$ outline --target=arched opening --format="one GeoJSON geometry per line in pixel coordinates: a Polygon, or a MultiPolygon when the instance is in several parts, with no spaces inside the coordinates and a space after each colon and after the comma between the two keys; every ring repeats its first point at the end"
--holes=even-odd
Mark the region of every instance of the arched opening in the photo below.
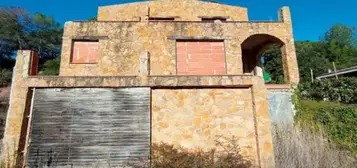
{"type": "Polygon", "coordinates": [[[282,59],[283,50],[285,44],[281,40],[276,37],[266,34],[257,34],[249,37],[241,44],[242,53],[243,73],[246,74],[251,74],[260,76],[264,77],[266,83],[284,83],[284,75],[282,59]],[[270,67],[268,68],[269,72],[265,69],[264,65],[274,66],[274,68],[270,67]],[[273,63],[266,61],[274,61],[273,63]],[[270,71],[275,71],[275,73],[270,71]]]}

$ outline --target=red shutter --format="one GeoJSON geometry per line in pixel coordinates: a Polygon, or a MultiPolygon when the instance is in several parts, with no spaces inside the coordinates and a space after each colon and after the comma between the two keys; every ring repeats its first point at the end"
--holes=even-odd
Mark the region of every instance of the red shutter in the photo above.
{"type": "Polygon", "coordinates": [[[195,42],[189,41],[178,41],[177,44],[177,74],[180,75],[222,75],[226,73],[225,68],[225,58],[224,43],[221,41],[198,41],[200,42],[194,41],[195,42]]]}
{"type": "Polygon", "coordinates": [[[99,54],[99,42],[97,41],[75,41],[73,47],[72,58],[71,63],[95,63],[97,62],[97,58],[99,54]]]}

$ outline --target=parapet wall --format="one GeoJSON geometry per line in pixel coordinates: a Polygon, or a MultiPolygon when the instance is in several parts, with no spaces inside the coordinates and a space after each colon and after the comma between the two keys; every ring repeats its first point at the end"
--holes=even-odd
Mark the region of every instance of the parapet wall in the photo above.
{"type": "Polygon", "coordinates": [[[200,16],[216,16],[227,17],[229,21],[248,21],[247,9],[243,7],[223,5],[221,4],[209,2],[204,2],[196,0],[160,0],[158,1],[152,1],[131,3],[125,4],[106,6],[99,7],[98,12],[98,21],[141,21],[147,20],[151,17],[156,18],[168,18],[172,17],[179,21],[199,21],[201,20],[200,16]]]}

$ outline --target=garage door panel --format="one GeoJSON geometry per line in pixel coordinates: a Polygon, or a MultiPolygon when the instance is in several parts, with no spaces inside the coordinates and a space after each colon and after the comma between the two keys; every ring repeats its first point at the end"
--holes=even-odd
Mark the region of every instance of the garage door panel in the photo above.
{"type": "Polygon", "coordinates": [[[31,140],[28,161],[29,166],[36,164],[39,157],[45,162],[49,160],[49,153],[51,153],[53,161],[58,166],[74,165],[82,167],[88,165],[92,165],[98,162],[105,162],[114,165],[119,165],[131,159],[144,158],[148,158],[150,146],[150,88],[144,88],[116,89],[100,88],[77,88],[73,89],[37,89],[35,93],[34,103],[33,107],[31,140]]]}

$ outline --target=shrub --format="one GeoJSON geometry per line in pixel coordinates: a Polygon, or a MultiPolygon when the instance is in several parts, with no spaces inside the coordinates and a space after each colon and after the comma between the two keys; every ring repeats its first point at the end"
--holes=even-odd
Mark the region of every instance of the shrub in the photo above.
{"type": "Polygon", "coordinates": [[[337,80],[337,79],[333,78],[329,79],[317,80],[311,83],[309,82],[300,84],[299,87],[300,95],[302,99],[315,100],[321,101],[322,100],[345,103],[346,104],[357,104],[357,78],[353,78],[351,77],[349,78],[341,78],[337,80]]]}
{"type": "Polygon", "coordinates": [[[357,108],[353,107],[335,107],[331,108],[323,108],[319,110],[316,114],[314,118],[322,127],[330,139],[342,149],[347,149],[351,150],[355,153],[357,153],[357,108]]]}
{"type": "Polygon", "coordinates": [[[12,76],[12,72],[6,69],[0,69],[0,87],[9,85],[11,82],[12,76]]]}
{"type": "Polygon", "coordinates": [[[295,121],[295,123],[299,125],[301,127],[310,127],[311,129],[315,129],[315,128],[319,129],[317,123],[315,119],[315,117],[320,109],[336,107],[342,107],[346,105],[344,105],[339,103],[324,101],[303,100],[302,100],[299,100],[299,103],[296,108],[295,121]]]}
{"type": "Polygon", "coordinates": [[[43,69],[40,73],[40,74],[45,75],[57,75],[59,74],[60,64],[60,57],[58,57],[52,60],[48,60],[44,63],[43,68],[43,69]]]}
{"type": "MultiPolygon", "coordinates": [[[[176,148],[172,145],[167,144],[163,143],[159,144],[153,144],[151,150],[151,168],[215,168],[245,168],[254,167],[251,161],[245,158],[240,154],[240,150],[237,139],[233,137],[234,138],[226,138],[223,140],[217,142],[217,148],[223,149],[219,151],[217,150],[204,151],[197,149],[193,151],[180,147],[176,148]]],[[[128,163],[128,167],[139,168],[150,167],[148,162],[139,160],[139,161],[128,163]]]]}
{"type": "Polygon", "coordinates": [[[328,138],[332,142],[339,148],[349,150],[355,153],[357,152],[357,107],[350,105],[346,105],[338,103],[321,101],[301,100],[295,116],[295,123],[300,127],[314,132],[318,132],[323,131],[328,138]]]}

